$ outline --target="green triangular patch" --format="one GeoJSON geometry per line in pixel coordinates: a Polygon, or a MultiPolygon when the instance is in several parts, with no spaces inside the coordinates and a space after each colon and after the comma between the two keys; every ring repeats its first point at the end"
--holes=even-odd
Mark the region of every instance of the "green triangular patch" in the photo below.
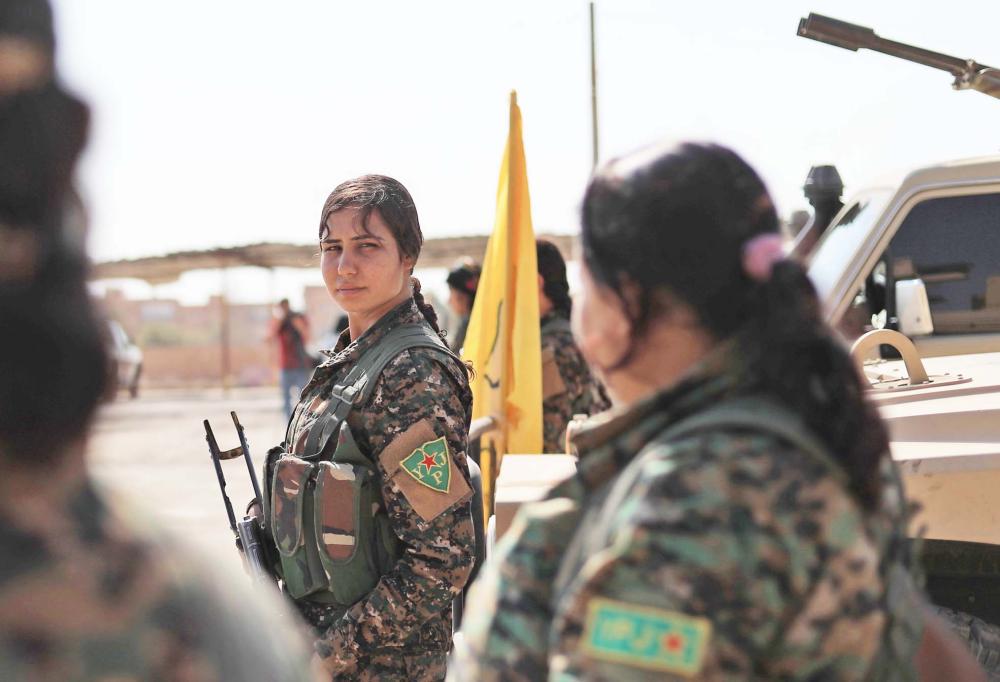
{"type": "Polygon", "coordinates": [[[434,441],[426,442],[401,461],[400,466],[418,482],[438,492],[448,493],[450,486],[450,458],[446,440],[443,436],[434,441]]]}

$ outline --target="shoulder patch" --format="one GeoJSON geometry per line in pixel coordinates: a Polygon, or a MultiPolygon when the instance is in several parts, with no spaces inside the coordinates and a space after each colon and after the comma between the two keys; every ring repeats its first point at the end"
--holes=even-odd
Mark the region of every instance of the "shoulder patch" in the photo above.
{"type": "Polygon", "coordinates": [[[424,419],[408,428],[387,445],[379,455],[379,460],[389,477],[399,488],[413,509],[426,521],[432,520],[451,507],[472,497],[472,491],[462,473],[454,471],[453,460],[445,437],[436,435],[430,419],[424,419]]]}
{"type": "Polygon", "coordinates": [[[585,651],[593,658],[653,670],[669,672],[691,677],[701,671],[711,634],[711,622],[705,618],[695,617],[677,612],[606,599],[597,598],[590,601],[582,640],[585,651]]]}
{"type": "Polygon", "coordinates": [[[441,437],[424,443],[411,452],[400,464],[401,468],[418,482],[437,492],[448,494],[450,486],[451,470],[450,465],[451,461],[445,437],[441,437]]]}

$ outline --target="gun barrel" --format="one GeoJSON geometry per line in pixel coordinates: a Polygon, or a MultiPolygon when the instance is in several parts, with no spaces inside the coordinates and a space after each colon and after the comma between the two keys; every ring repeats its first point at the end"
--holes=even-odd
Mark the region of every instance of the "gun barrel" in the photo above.
{"type": "Polygon", "coordinates": [[[259,503],[262,499],[259,484],[253,464],[244,430],[239,420],[235,411],[231,411],[231,416],[238,434],[241,447],[254,493],[259,503]]]}
{"type": "Polygon", "coordinates": [[[883,38],[877,35],[873,29],[817,14],[811,12],[806,18],[800,19],[797,34],[801,36],[853,51],[864,48],[915,62],[933,68],[946,71],[959,78],[988,67],[974,62],[883,38]]]}
{"type": "Polygon", "coordinates": [[[226,491],[226,482],[221,465],[219,448],[210,424],[207,419],[202,422],[206,433],[206,439],[210,451],[210,455],[216,472],[221,494],[223,499],[231,529],[235,533],[237,533],[237,524],[235,514],[233,510],[231,502],[226,491]]]}

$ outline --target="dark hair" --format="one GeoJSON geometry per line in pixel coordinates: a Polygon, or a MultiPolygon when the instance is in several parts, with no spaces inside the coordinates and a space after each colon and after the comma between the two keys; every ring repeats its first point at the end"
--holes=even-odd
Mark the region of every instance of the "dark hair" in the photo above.
{"type": "Polygon", "coordinates": [[[780,233],[777,214],[761,178],[739,155],[718,145],[690,144],[648,149],[607,164],[590,180],[581,209],[583,258],[594,279],[619,296],[634,328],[624,364],[655,317],[668,313],[671,295],[691,308],[705,330],[718,340],[734,339],[737,345],[738,392],[769,394],[798,415],[826,445],[848,475],[851,490],[866,508],[874,508],[880,496],[879,462],[889,446],[886,431],[874,408],[866,401],[861,378],[849,355],[825,324],[814,289],[801,265],[788,259],[775,263],[769,278],[762,282],[748,276],[743,267],[743,246],[756,235],[780,233]]]}
{"type": "MultiPolygon", "coordinates": [[[[362,227],[366,229],[372,212],[376,211],[389,228],[398,246],[401,256],[417,260],[423,243],[423,238],[415,205],[411,196],[402,183],[388,176],[372,174],[345,181],[336,187],[325,202],[322,210],[318,236],[321,241],[328,230],[326,223],[330,215],[345,208],[354,208],[359,211],[362,227]]],[[[414,301],[436,333],[441,334],[436,312],[423,298],[419,281],[412,277],[414,301]]]]}
{"type": "Polygon", "coordinates": [[[0,96],[0,174],[0,325],[4,330],[0,337],[0,462],[33,466],[58,460],[72,443],[80,439],[90,423],[108,381],[107,332],[103,319],[97,314],[86,285],[87,264],[83,250],[82,226],[71,225],[73,168],[84,145],[89,117],[87,107],[49,79],[38,86],[0,96]]]}
{"type": "Polygon", "coordinates": [[[467,297],[470,307],[474,302],[476,293],[481,272],[481,267],[473,263],[464,263],[450,270],[445,281],[449,287],[459,292],[467,297]]]}
{"type": "Polygon", "coordinates": [[[550,241],[538,239],[536,245],[537,269],[543,280],[543,290],[546,296],[552,303],[556,313],[568,319],[571,315],[572,305],[572,300],[570,296],[565,261],[557,246],[550,241]]]}

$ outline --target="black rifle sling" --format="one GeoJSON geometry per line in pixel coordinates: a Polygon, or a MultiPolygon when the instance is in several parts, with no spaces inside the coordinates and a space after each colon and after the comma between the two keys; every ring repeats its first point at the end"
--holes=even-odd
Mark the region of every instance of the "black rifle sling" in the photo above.
{"type": "Polygon", "coordinates": [[[314,428],[307,439],[305,451],[311,459],[324,452],[330,439],[335,435],[353,407],[365,404],[374,388],[378,378],[386,365],[403,351],[419,347],[432,349],[460,362],[434,331],[424,324],[414,323],[400,326],[390,331],[384,339],[364,352],[344,378],[332,388],[330,402],[320,420],[323,424],[321,428],[314,428]]]}

